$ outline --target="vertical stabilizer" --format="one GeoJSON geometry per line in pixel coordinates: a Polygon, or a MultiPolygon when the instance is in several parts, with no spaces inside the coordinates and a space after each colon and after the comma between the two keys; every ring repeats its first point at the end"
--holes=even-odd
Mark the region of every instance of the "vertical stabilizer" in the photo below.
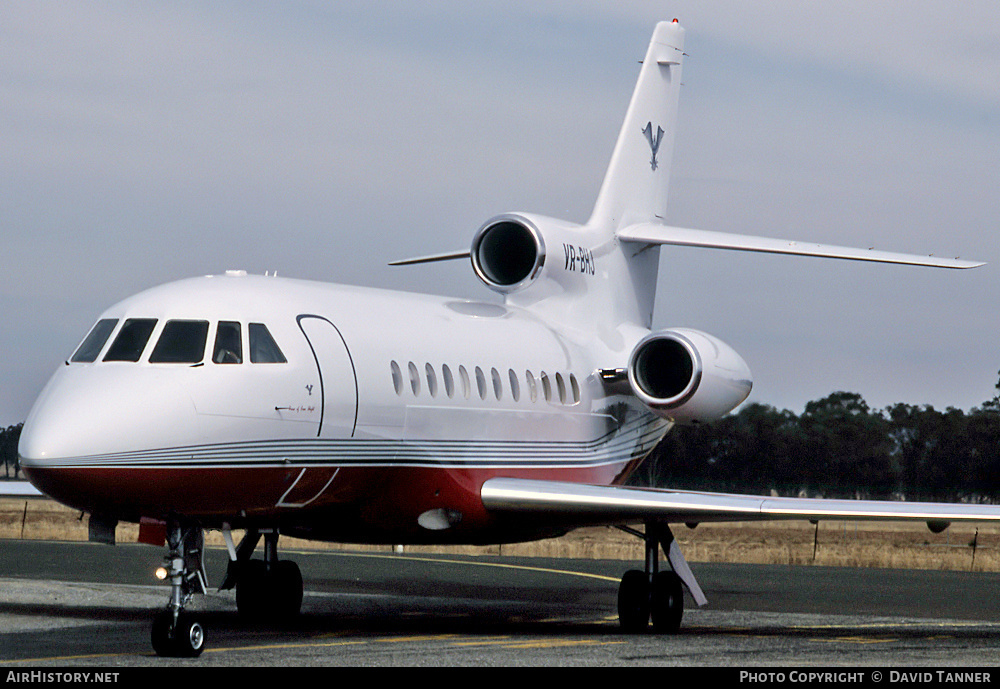
{"type": "Polygon", "coordinates": [[[640,222],[662,222],[666,211],[668,185],[674,141],[683,49],[684,31],[675,18],[672,22],[661,22],[656,27],[643,62],[635,89],[589,224],[616,229],[640,222]]]}

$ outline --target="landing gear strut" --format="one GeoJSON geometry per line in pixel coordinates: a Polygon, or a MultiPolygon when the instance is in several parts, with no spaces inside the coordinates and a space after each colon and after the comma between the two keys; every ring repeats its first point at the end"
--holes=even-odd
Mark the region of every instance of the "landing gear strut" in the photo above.
{"type": "Polygon", "coordinates": [[[684,607],[683,585],[687,586],[696,602],[701,606],[707,601],[682,556],[667,525],[649,522],[643,533],[628,529],[623,529],[644,539],[645,545],[645,571],[633,570],[626,572],[621,581],[618,596],[619,621],[623,630],[630,633],[645,632],[651,621],[655,633],[676,633],[680,628],[684,607]],[[661,545],[673,570],[659,571],[659,552],[661,545]]]}
{"type": "Polygon", "coordinates": [[[181,526],[177,521],[170,521],[167,530],[168,552],[163,565],[158,571],[158,576],[170,580],[171,592],[167,608],[156,615],[153,622],[151,637],[153,647],[157,655],[171,657],[198,657],[204,649],[205,634],[202,623],[183,609],[195,593],[205,593],[207,585],[203,561],[203,530],[197,526],[181,526]]]}

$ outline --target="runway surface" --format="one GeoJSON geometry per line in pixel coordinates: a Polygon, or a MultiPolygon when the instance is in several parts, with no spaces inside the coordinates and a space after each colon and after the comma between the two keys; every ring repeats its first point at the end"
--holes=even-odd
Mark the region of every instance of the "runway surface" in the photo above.
{"type": "MultiPolygon", "coordinates": [[[[209,593],[188,608],[200,611],[207,635],[206,653],[194,660],[161,659],[152,654],[148,636],[152,614],[165,605],[169,589],[151,576],[165,551],[147,546],[0,540],[0,670],[53,666],[293,666],[316,665],[385,666],[620,666],[665,665],[734,667],[793,666],[985,666],[1000,663],[1000,574],[707,564],[691,564],[710,603],[700,610],[688,599],[683,628],[677,636],[629,635],[619,632],[615,607],[618,579],[636,562],[339,553],[320,551],[283,552],[281,556],[298,561],[307,587],[301,619],[291,625],[246,627],[237,617],[233,592],[209,593]]],[[[207,564],[210,582],[218,584],[225,569],[225,551],[210,551],[207,564]]]]}

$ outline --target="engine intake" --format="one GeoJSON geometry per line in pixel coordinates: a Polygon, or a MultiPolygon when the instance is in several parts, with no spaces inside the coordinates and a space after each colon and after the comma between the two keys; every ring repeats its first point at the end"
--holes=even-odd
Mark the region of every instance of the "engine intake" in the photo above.
{"type": "Polygon", "coordinates": [[[544,241],[537,227],[523,216],[510,214],[492,219],[483,226],[474,237],[471,250],[471,257],[474,269],[479,278],[492,289],[505,294],[519,290],[534,281],[544,265],[545,255],[544,241]]]}
{"type": "Polygon", "coordinates": [[[725,415],[747,398],[752,386],[751,374],[744,360],[727,345],[711,335],[692,329],[672,329],[649,334],[638,343],[631,354],[627,370],[629,382],[634,395],[657,414],[681,424],[695,424],[715,420],[725,415]]]}

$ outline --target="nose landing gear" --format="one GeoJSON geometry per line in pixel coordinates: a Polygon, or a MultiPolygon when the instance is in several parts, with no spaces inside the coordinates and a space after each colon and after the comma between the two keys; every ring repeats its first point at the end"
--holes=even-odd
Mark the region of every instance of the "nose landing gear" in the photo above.
{"type": "Polygon", "coordinates": [[[157,570],[157,577],[170,580],[171,588],[170,599],[165,609],[154,617],[151,635],[152,644],[157,655],[168,657],[198,657],[204,649],[205,635],[203,626],[195,616],[185,612],[184,608],[195,593],[206,593],[207,583],[203,561],[204,540],[202,528],[195,526],[182,527],[177,521],[168,522],[167,537],[169,550],[162,567],[157,570]]]}

